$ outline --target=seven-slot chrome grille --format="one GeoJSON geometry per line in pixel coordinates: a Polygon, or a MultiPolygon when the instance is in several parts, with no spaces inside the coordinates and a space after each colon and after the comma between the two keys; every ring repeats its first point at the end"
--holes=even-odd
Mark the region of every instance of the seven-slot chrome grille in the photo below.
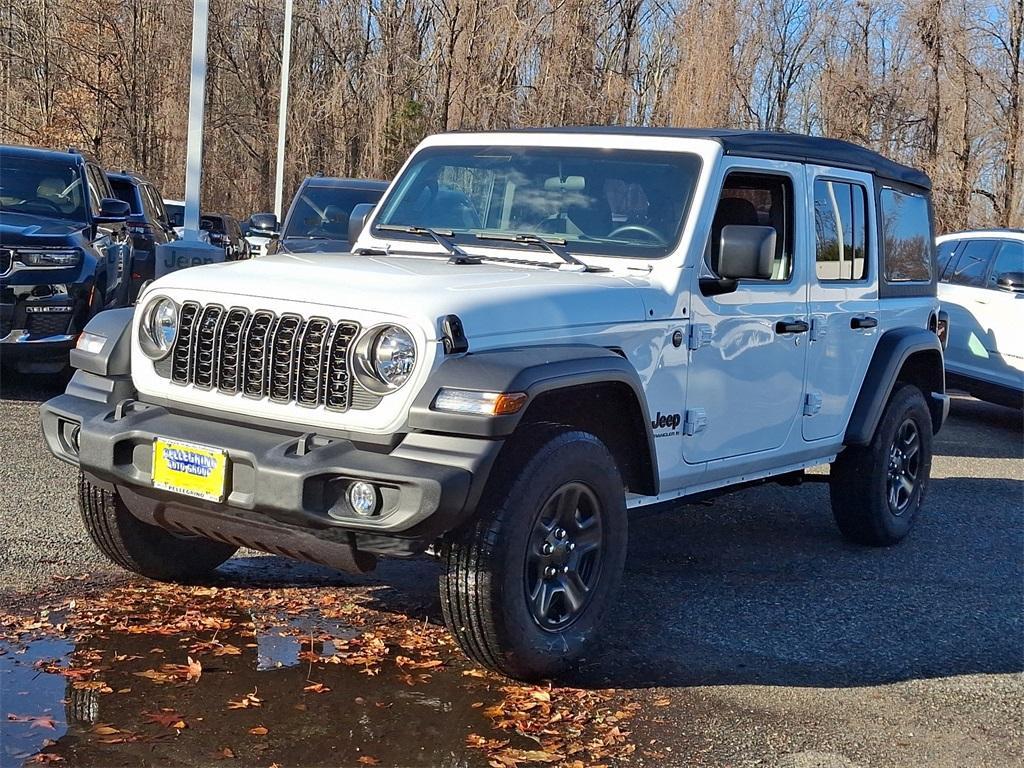
{"type": "Polygon", "coordinates": [[[358,323],[343,321],[335,323],[320,317],[305,318],[291,313],[277,315],[271,311],[228,308],[213,304],[203,306],[195,302],[186,302],[180,307],[178,336],[170,355],[170,379],[176,383],[259,399],[268,398],[272,401],[342,411],[351,407],[352,383],[349,368],[349,348],[359,330],[358,323]]]}

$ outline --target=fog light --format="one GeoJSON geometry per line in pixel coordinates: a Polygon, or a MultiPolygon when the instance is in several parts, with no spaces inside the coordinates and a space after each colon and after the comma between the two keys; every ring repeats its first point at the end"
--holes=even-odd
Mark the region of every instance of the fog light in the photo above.
{"type": "Polygon", "coordinates": [[[353,510],[359,515],[365,517],[369,517],[376,513],[378,506],[378,494],[376,488],[370,483],[362,481],[356,481],[350,485],[348,494],[349,502],[353,510]]]}

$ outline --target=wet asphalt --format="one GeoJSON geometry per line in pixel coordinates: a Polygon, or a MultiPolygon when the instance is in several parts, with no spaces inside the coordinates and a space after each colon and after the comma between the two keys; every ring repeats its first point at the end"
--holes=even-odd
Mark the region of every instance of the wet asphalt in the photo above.
{"type": "MultiPolygon", "coordinates": [[[[926,512],[907,541],[891,549],[862,549],[842,542],[831,520],[826,484],[809,483],[795,489],[766,484],[707,503],[649,512],[631,522],[629,559],[621,595],[598,649],[570,682],[581,687],[619,688],[644,706],[630,728],[639,749],[628,763],[642,765],[784,766],[788,768],[830,768],[834,766],[1024,766],[1024,438],[1020,413],[958,395],[948,425],[938,437],[926,512]]],[[[96,553],[81,527],[75,503],[75,471],[51,458],[39,434],[37,406],[60,387],[40,379],[4,377],[0,384],[0,517],[0,603],[23,604],[58,578],[86,573],[116,582],[124,577],[96,553]]],[[[433,584],[437,568],[434,562],[388,562],[368,577],[352,578],[243,553],[223,574],[243,582],[254,570],[272,581],[388,586],[377,600],[416,601],[432,621],[441,621],[433,584]]]]}

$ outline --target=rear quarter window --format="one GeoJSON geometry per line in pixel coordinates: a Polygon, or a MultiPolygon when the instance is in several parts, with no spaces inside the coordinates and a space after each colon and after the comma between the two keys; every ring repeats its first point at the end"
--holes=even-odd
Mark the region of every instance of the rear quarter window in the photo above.
{"type": "Polygon", "coordinates": [[[926,196],[908,193],[886,187],[879,194],[885,279],[889,282],[928,282],[932,280],[933,258],[933,240],[929,204],[926,196]]]}

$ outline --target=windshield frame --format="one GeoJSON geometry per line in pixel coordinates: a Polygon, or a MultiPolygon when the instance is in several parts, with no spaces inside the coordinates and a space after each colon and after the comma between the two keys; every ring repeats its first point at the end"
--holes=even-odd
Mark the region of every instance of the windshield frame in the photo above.
{"type": "Polygon", "coordinates": [[[381,224],[407,224],[400,221],[385,221],[406,191],[406,187],[416,180],[409,175],[424,167],[420,163],[431,156],[463,152],[471,154],[490,152],[553,154],[564,153],[580,158],[590,153],[626,156],[632,155],[638,161],[654,162],[658,155],[666,156],[666,166],[675,159],[680,171],[689,171],[688,187],[684,189],[675,230],[663,244],[628,243],[623,241],[566,237],[563,233],[484,226],[466,229],[437,225],[454,244],[476,253],[498,250],[549,256],[535,243],[476,237],[481,234],[527,235],[553,239],[572,256],[614,260],[626,260],[636,263],[664,261],[678,252],[689,228],[689,222],[700,194],[705,174],[706,157],[693,146],[652,146],[647,142],[617,143],[613,146],[588,143],[564,143],[560,141],[531,141],[529,133],[513,134],[478,134],[482,141],[451,141],[458,135],[444,134],[427,140],[410,156],[377,206],[372,220],[363,233],[378,241],[410,243],[423,240],[415,235],[382,229],[381,224]]]}

